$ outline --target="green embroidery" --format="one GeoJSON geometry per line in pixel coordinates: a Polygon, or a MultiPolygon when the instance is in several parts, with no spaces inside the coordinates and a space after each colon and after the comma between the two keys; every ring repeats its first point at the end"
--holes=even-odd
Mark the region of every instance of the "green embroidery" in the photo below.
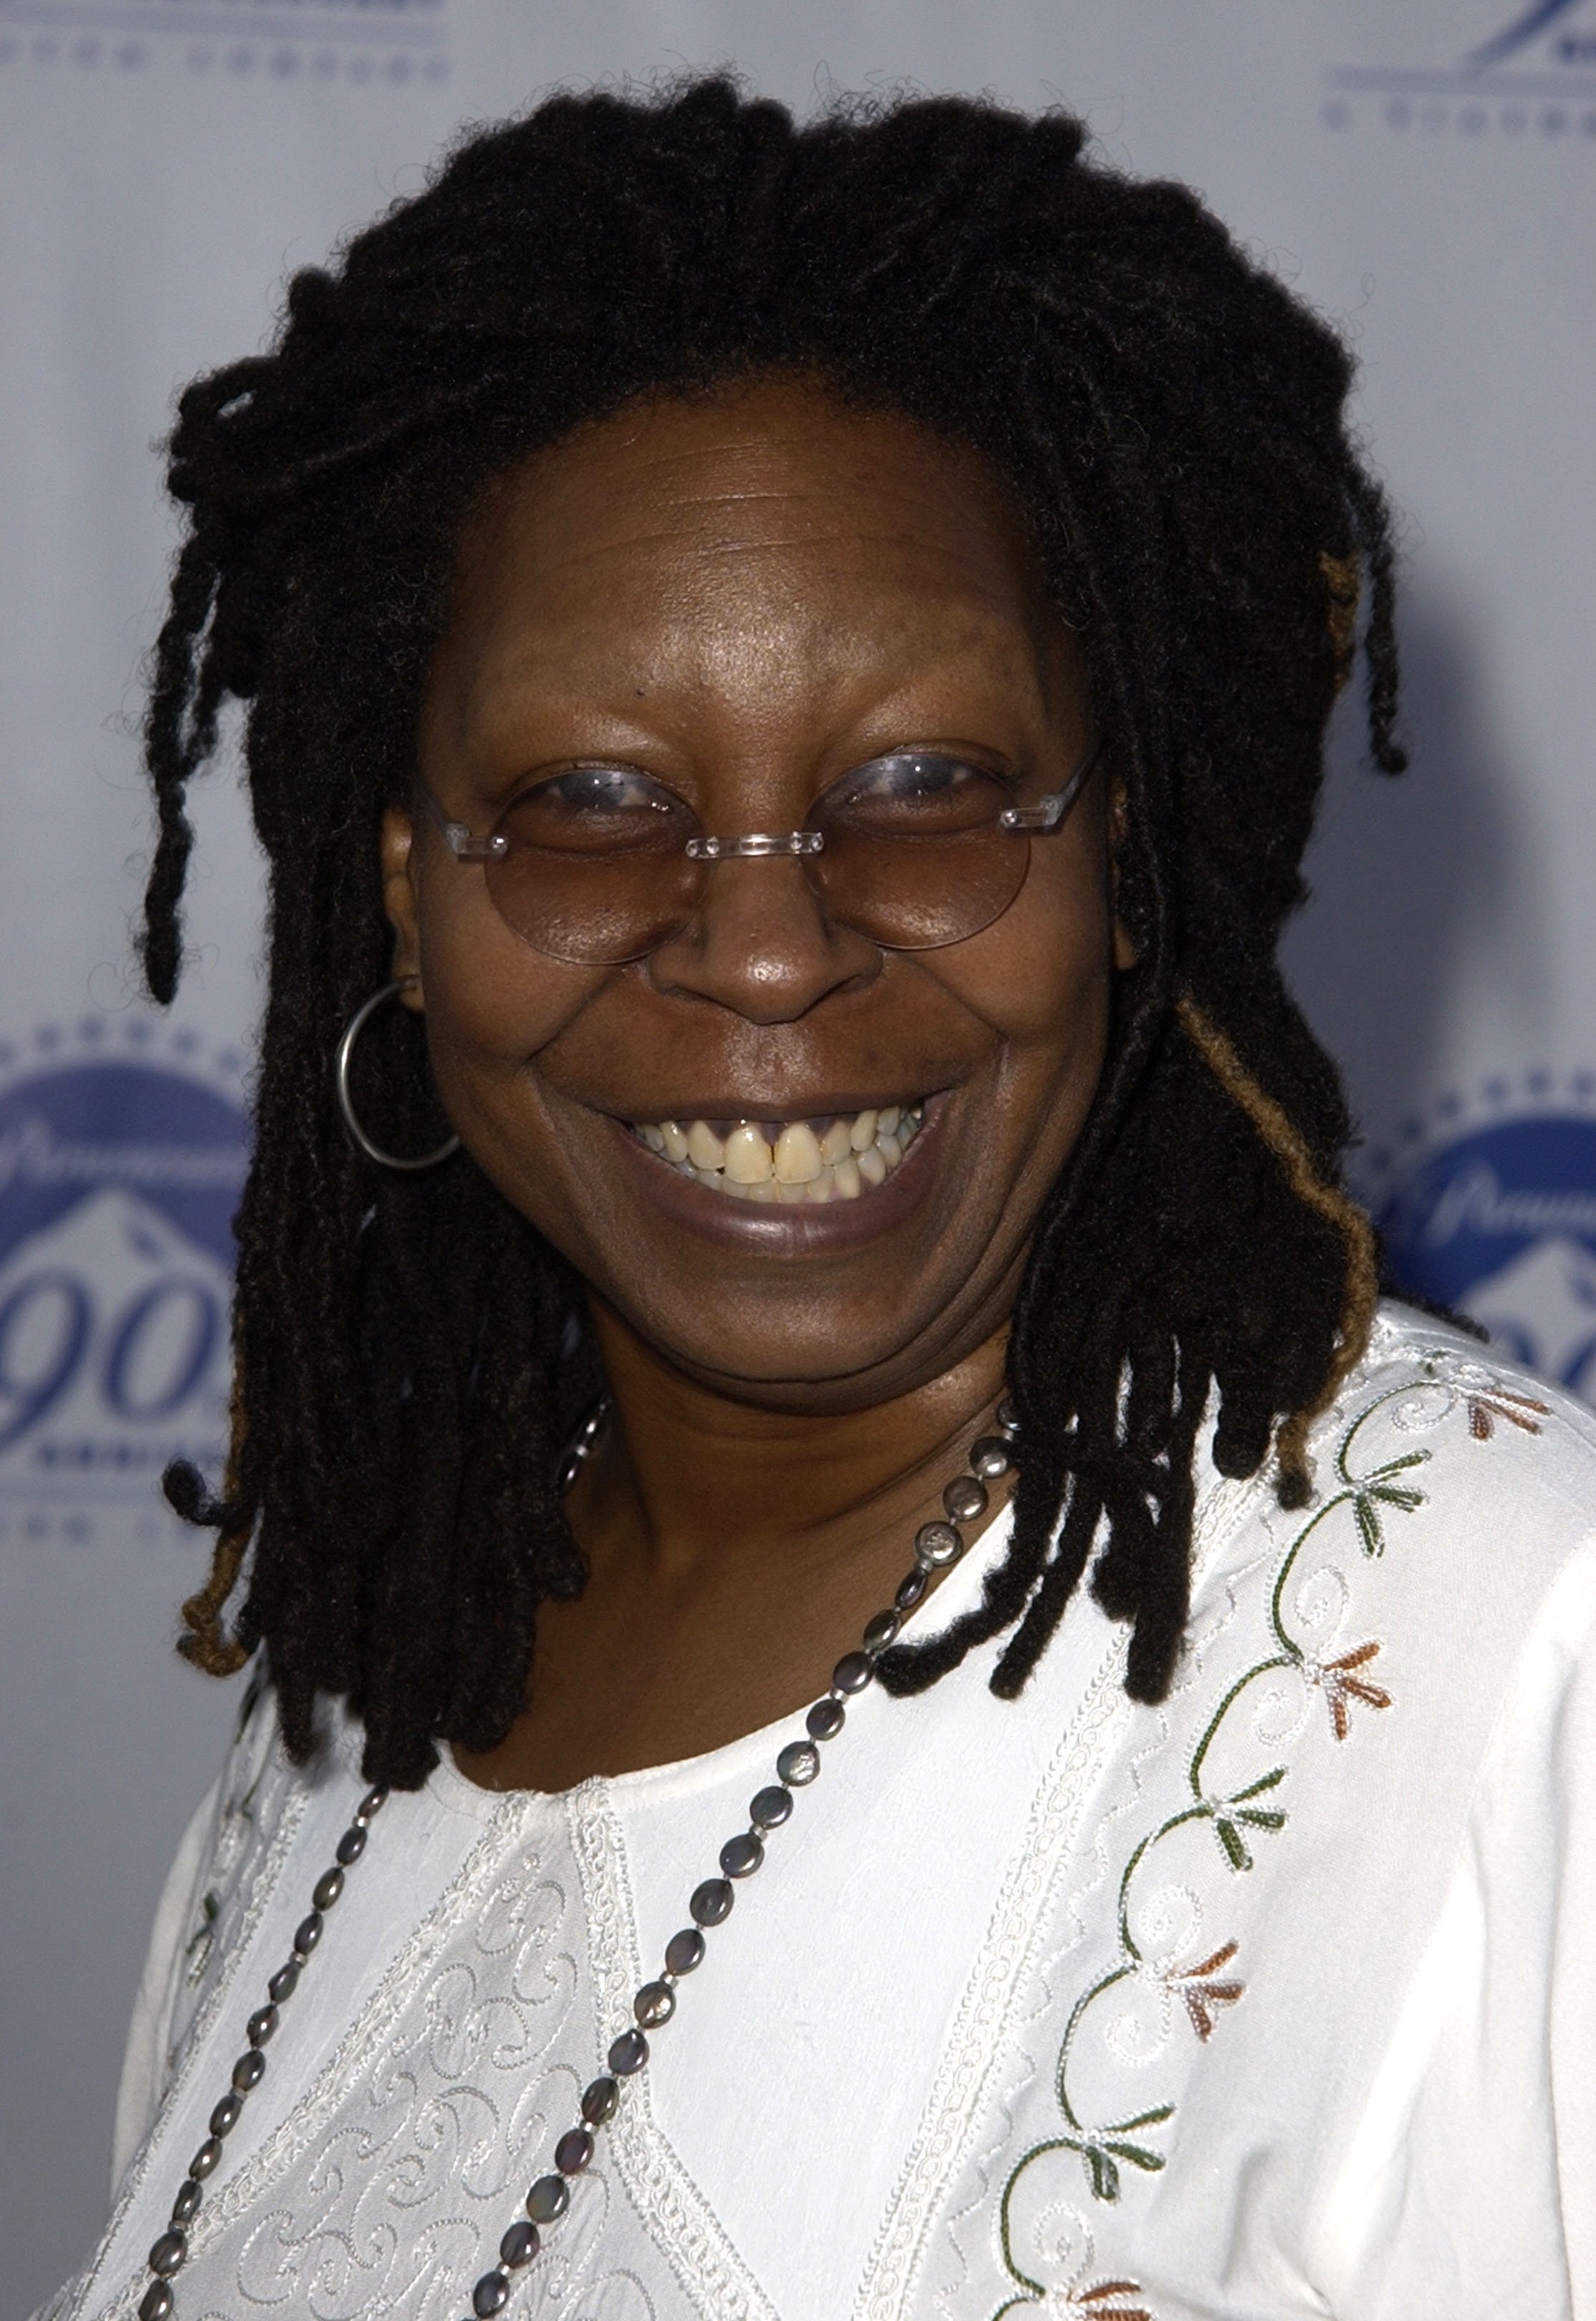
{"type": "Polygon", "coordinates": [[[1437,1354],[1424,1361],[1421,1374],[1377,1397],[1347,1425],[1333,1461],[1336,1487],[1298,1530],[1281,1558],[1270,1591],[1268,1649],[1227,1687],[1199,1736],[1187,1769],[1190,1800],[1136,1843],[1120,1875],[1117,1910],[1117,1958],[1076,2000],[1064,2028],[1053,2085],[1063,2131],[1026,2151],[1008,2175],[999,2206],[1002,2261],[1020,2293],[999,2307],[994,2321],[1045,2299],[1056,2309],[1109,2316],[1122,2311],[1107,2299],[1137,2291],[1134,2282],[1109,2282],[1086,2293],[1069,2286],[1051,2289],[1021,2265],[1014,2245],[1014,2201],[1024,2176],[1047,2155],[1067,2152],[1080,2158],[1092,2199],[1109,2204],[1119,2199],[1124,2166],[1153,2175],[1167,2162],[1154,2138],[1176,2115],[1172,2101],[1124,2118],[1089,2123],[1072,2095],[1071,2068],[1084,2021],[1111,1990],[1136,1977],[1156,1980],[1171,2001],[1181,2000],[1199,2041],[1211,2035],[1218,2010],[1242,1999],[1245,1984],[1219,1975],[1238,1952],[1233,1940],[1195,1965],[1156,1972],[1149,1967],[1133,1930],[1133,1889],[1148,1860],[1181,1828],[1207,1821],[1228,1871],[1243,1875],[1254,1867],[1253,1843],[1286,1827],[1287,1814],[1274,1799],[1290,1768],[1282,1761],[1233,1792],[1210,1786],[1207,1772],[1217,1742],[1245,1695],[1273,1672],[1292,1671],[1324,1696],[1336,1742],[1347,1740],[1354,1703],[1383,1711],[1391,1697],[1365,1673],[1382,1648],[1370,1638],[1329,1661],[1314,1656],[1287,1612],[1287,1590],[1310,1539],[1345,1510],[1364,1557],[1383,1556],[1390,1521],[1422,1507],[1425,1497],[1412,1479],[1431,1454],[1418,1448],[1362,1470],[1356,1454],[1367,1427],[1381,1412],[1424,1386],[1445,1385],[1444,1370],[1453,1370],[1473,1441],[1491,1440],[1494,1417],[1534,1434],[1547,1406],[1501,1388],[1482,1370],[1472,1385],[1473,1369],[1437,1354]]]}

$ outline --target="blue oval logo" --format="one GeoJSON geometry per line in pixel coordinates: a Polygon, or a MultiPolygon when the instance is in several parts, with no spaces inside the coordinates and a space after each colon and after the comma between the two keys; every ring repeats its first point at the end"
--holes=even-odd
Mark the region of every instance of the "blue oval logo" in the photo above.
{"type": "Polygon", "coordinates": [[[229,1367],[228,1314],[233,1261],[231,1223],[246,1171],[245,1123],[239,1103],[194,1075],[156,1058],[77,1060],[30,1072],[0,1092],[0,1506],[28,1515],[27,1527],[46,1535],[63,1514],[154,1504],[158,1474],[173,1456],[188,1456],[214,1471],[223,1452],[229,1367]]]}
{"type": "Polygon", "coordinates": [[[1509,1356],[1596,1402],[1596,1120],[1572,1113],[1552,1113],[1498,1122],[1461,1135],[1427,1155],[1376,1207],[1396,1284],[1473,1315],[1509,1356]]]}

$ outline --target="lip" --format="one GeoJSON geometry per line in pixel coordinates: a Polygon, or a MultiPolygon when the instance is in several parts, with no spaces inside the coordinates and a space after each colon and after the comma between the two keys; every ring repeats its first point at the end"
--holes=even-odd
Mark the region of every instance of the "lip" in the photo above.
{"type": "MultiPolygon", "coordinates": [[[[734,1200],[670,1168],[640,1142],[630,1125],[607,1115],[600,1116],[626,1168],[634,1174],[641,1196],[674,1223],[725,1245],[774,1257],[793,1258],[844,1252],[893,1230],[915,1211],[930,1190],[948,1097],[945,1089],[925,1098],[923,1124],[898,1166],[883,1184],[855,1199],[812,1206],[762,1205],[734,1200]]],[[[796,1111],[775,1107],[759,1116],[773,1120],[818,1117],[846,1107],[826,1104],[796,1111]]]]}

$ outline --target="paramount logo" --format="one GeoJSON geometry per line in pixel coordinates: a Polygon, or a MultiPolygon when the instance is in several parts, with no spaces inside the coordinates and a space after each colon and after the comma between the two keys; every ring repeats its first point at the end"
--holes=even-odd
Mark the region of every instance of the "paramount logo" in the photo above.
{"type": "Polygon", "coordinates": [[[215,73],[270,83],[329,82],[384,86],[442,80],[448,75],[448,0],[0,0],[0,65],[19,55],[38,65],[139,72],[160,59],[199,76],[215,73]]]}
{"type": "Polygon", "coordinates": [[[1423,1242],[1435,1249],[1453,1242],[1461,1232],[1514,1236],[1537,1236],[1573,1233],[1596,1240],[1596,1190],[1543,1190],[1504,1186],[1490,1161],[1477,1161],[1451,1180],[1438,1198],[1422,1231],[1423,1242]]]}
{"type": "Polygon", "coordinates": [[[245,1159],[236,1141],[209,1147],[115,1142],[93,1143],[58,1136],[49,1120],[34,1114],[0,1134],[0,1196],[15,1184],[94,1187],[110,1183],[187,1189],[240,1189],[245,1174],[245,1159]]]}
{"type": "Polygon", "coordinates": [[[107,1052],[105,1031],[76,1055],[54,1034],[0,1091],[0,1534],[43,1541],[173,1535],[174,1523],[160,1504],[159,1475],[173,1457],[190,1458],[214,1474],[223,1453],[230,1368],[231,1222],[247,1168],[244,1122],[236,1094],[236,1064],[200,1065],[193,1035],[176,1033],[162,1055],[130,1024],[117,1052],[107,1052]]]}
{"type": "Polygon", "coordinates": [[[1463,0],[1450,18],[1456,44],[1440,50],[1434,37],[1441,20],[1439,12],[1389,9],[1370,17],[1369,44],[1376,52],[1355,65],[1335,66],[1324,74],[1325,86],[1336,93],[1325,105],[1322,116],[1331,127],[1344,127],[1359,116],[1358,97],[1373,101],[1364,110],[1393,129],[1453,127],[1473,136],[1491,126],[1518,134],[1531,127],[1546,136],[1585,139],[1596,124],[1596,0],[1535,0],[1509,12],[1483,0],[1463,0]]]}
{"type": "Polygon", "coordinates": [[[1495,1083],[1483,1122],[1460,1101],[1447,1105],[1430,1136],[1416,1132],[1400,1152],[1373,1156],[1365,1190],[1382,1233],[1392,1286],[1472,1315],[1508,1356],[1596,1402],[1596,1073],[1578,1074],[1559,1098],[1550,1074],[1534,1073],[1522,1093],[1543,1109],[1518,1111],[1509,1085],[1495,1083]]]}

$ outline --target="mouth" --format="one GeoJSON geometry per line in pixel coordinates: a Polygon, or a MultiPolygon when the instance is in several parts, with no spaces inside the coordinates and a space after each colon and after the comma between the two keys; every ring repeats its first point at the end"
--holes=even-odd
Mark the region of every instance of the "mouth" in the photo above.
{"type": "Polygon", "coordinates": [[[866,1199],[895,1173],[924,1124],[926,1099],[867,1107],[854,1112],[778,1122],[740,1119],[628,1123],[632,1135],[664,1165],[726,1198],[765,1205],[815,1206],[866,1199]]]}

